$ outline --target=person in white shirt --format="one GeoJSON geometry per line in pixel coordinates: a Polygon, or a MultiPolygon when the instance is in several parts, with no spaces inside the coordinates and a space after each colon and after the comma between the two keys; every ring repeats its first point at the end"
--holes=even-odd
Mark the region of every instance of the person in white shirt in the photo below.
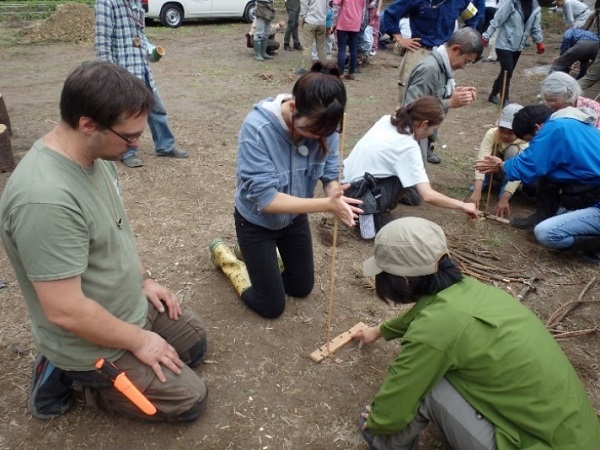
{"type": "Polygon", "coordinates": [[[428,137],[439,127],[445,116],[443,107],[439,99],[433,96],[424,96],[407,105],[397,108],[394,114],[384,116],[360,139],[344,162],[343,182],[352,184],[345,192],[346,197],[363,199],[361,207],[363,214],[358,218],[362,236],[368,239],[372,231],[368,222],[372,222],[376,232],[382,226],[381,216],[388,210],[394,209],[405,194],[406,188],[414,187],[418,194],[411,197],[417,197],[416,204],[420,203],[420,198],[431,205],[461,210],[471,217],[477,217],[476,205],[450,198],[436,191],[431,187],[424,165],[418,140],[428,137]]]}

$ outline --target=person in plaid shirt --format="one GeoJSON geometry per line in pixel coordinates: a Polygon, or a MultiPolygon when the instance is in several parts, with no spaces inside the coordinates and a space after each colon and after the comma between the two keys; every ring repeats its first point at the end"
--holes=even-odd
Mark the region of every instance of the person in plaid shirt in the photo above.
{"type": "MultiPolygon", "coordinates": [[[[178,158],[188,158],[188,152],[175,147],[175,140],[168,124],[166,109],[157,89],[149,64],[148,56],[153,48],[144,33],[144,12],[140,0],[95,0],[95,48],[98,59],[112,62],[121,66],[140,79],[152,90],[155,101],[155,105],[148,115],[148,124],[151,131],[157,156],[162,156],[178,158]]],[[[136,154],[137,148],[134,142],[122,137],[129,145],[129,149],[122,158],[122,162],[130,168],[139,167],[143,165],[141,158],[136,154]]]]}

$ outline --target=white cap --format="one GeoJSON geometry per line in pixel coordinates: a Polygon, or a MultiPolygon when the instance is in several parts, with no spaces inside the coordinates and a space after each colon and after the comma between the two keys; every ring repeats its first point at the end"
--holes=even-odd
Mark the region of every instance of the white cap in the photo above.
{"type": "Polygon", "coordinates": [[[523,106],[515,103],[511,103],[503,108],[499,119],[497,123],[497,126],[505,128],[512,130],[512,125],[515,114],[523,108],[523,106]]]}

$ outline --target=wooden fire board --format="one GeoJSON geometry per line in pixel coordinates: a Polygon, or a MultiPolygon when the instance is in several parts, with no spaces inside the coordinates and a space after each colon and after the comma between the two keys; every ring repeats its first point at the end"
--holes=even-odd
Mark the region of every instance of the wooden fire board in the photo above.
{"type": "Polygon", "coordinates": [[[352,340],[352,335],[362,329],[370,328],[365,324],[360,322],[355,325],[349,330],[340,334],[332,339],[329,344],[329,349],[327,344],[324,345],[310,354],[311,359],[316,362],[320,362],[331,354],[333,353],[347,344],[352,340]]]}

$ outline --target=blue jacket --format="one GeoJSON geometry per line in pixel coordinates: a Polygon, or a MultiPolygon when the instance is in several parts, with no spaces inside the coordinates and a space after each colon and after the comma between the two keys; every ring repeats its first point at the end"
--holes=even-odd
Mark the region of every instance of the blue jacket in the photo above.
{"type": "Polygon", "coordinates": [[[519,180],[529,184],[540,178],[545,176],[556,182],[589,185],[600,185],[600,153],[598,149],[600,141],[600,132],[592,123],[588,123],[590,117],[579,109],[570,107],[557,112],[544,124],[529,144],[528,148],[516,157],[504,162],[504,171],[509,180],[519,180]]]}
{"type": "Polygon", "coordinates": [[[600,36],[596,33],[585,30],[578,28],[570,28],[564,32],[560,48],[560,54],[562,54],[566,51],[571,48],[581,40],[588,40],[598,42],[600,41],[600,36]]]}
{"type": "MultiPolygon", "coordinates": [[[[381,32],[389,34],[400,34],[399,21],[404,17],[410,14],[410,25],[413,38],[421,38],[421,45],[425,47],[434,47],[444,44],[455,30],[455,21],[471,2],[470,0],[431,0],[398,0],[385,9],[381,26],[381,32]]],[[[476,28],[478,20],[478,14],[465,23],[470,27],[476,28]]]]}
{"type": "Polygon", "coordinates": [[[235,206],[241,215],[251,223],[272,230],[277,230],[288,226],[297,215],[293,214],[270,214],[263,211],[274,199],[279,192],[302,198],[312,198],[317,181],[321,180],[324,185],[338,179],[339,161],[338,143],[340,134],[335,133],[327,138],[328,153],[324,154],[317,141],[312,139],[304,139],[297,144],[293,142],[289,132],[270,111],[263,107],[263,103],[274,100],[269,97],[255,105],[243,122],[238,138],[237,173],[235,200],[235,206]],[[303,156],[297,151],[302,144],[308,148],[308,156],[303,156]]]}
{"type": "Polygon", "coordinates": [[[497,29],[498,33],[495,45],[496,48],[515,52],[522,51],[525,45],[528,36],[530,33],[535,44],[543,42],[543,36],[541,26],[541,9],[537,0],[533,0],[532,12],[526,24],[524,21],[524,16],[520,0],[506,0],[501,3],[492,20],[488,28],[482,35],[488,41],[497,29]]]}

